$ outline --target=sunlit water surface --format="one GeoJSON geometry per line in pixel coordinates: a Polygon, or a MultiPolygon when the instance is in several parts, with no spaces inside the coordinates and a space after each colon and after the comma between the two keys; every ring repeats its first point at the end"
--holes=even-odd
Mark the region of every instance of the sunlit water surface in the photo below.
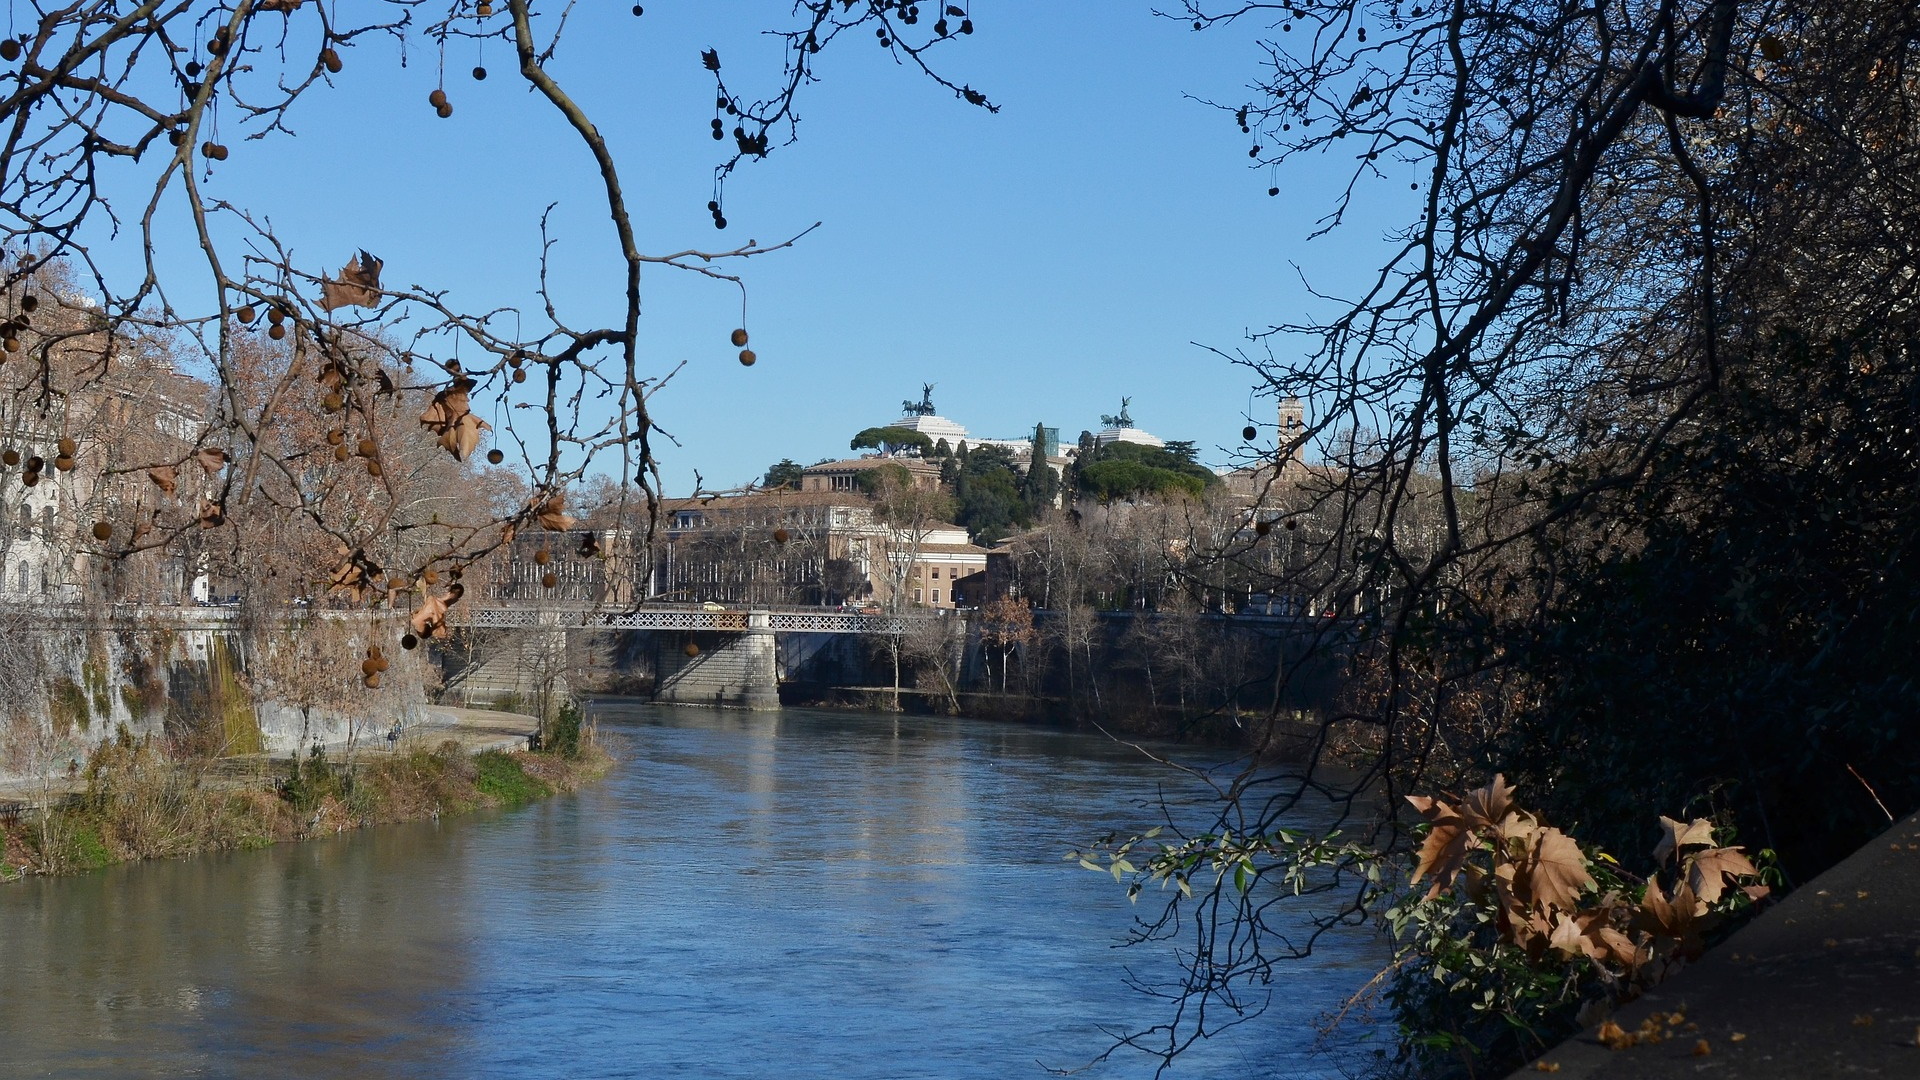
{"type": "MultiPolygon", "coordinates": [[[[1164,1022],[1169,1006],[1128,987],[1125,971],[1153,980],[1177,971],[1164,949],[1115,949],[1136,913],[1115,882],[1060,857],[1105,830],[1145,828],[1167,771],[1102,738],[975,722],[791,710],[771,714],[603,705],[599,723],[622,764],[589,791],[513,811],[373,830],[333,840],[0,886],[0,1076],[385,1077],[1037,1077],[1087,1063],[1113,1044],[1108,1033],[1164,1022]]],[[[1359,936],[1282,970],[1264,1016],[1193,1048],[1171,1077],[1336,1076],[1339,1064],[1311,1053],[1315,1020],[1378,969],[1377,946],[1359,936]]],[[[1095,1077],[1151,1076],[1153,1061],[1124,1050],[1084,1074],[1095,1077]]]]}

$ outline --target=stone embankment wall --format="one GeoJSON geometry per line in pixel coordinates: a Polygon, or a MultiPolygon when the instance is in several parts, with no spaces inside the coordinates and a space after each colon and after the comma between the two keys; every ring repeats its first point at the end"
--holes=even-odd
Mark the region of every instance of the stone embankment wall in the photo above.
{"type": "Polygon", "coordinates": [[[355,625],[317,618],[305,622],[282,622],[264,631],[231,617],[228,624],[147,629],[11,627],[6,701],[0,701],[0,781],[64,772],[119,730],[220,756],[256,753],[287,754],[307,744],[381,740],[394,724],[416,721],[425,699],[426,668],[397,647],[398,631],[380,621],[355,625]],[[378,644],[387,663],[378,687],[368,688],[359,665],[372,644],[378,644]]]}

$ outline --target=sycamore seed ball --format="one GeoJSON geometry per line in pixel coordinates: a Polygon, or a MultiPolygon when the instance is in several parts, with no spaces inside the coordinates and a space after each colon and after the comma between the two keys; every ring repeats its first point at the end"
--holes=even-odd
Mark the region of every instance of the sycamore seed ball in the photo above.
{"type": "Polygon", "coordinates": [[[104,542],[110,539],[112,532],[112,528],[110,524],[104,521],[100,521],[95,523],[92,527],[92,534],[97,541],[104,542]]]}
{"type": "Polygon", "coordinates": [[[749,337],[748,332],[743,328],[732,330],[731,339],[732,344],[736,347],[743,347],[748,343],[749,337]]]}
{"type": "Polygon", "coordinates": [[[756,353],[749,349],[742,349],[739,354],[739,362],[744,366],[750,367],[754,365],[757,359],[756,353]]]}

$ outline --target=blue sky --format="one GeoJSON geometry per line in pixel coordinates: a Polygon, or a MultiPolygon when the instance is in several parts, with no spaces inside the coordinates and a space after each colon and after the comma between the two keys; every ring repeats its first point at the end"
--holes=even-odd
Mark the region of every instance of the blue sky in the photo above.
{"type": "MultiPolygon", "coordinates": [[[[748,281],[755,368],[741,368],[726,337],[739,322],[740,294],[730,285],[660,269],[645,279],[644,353],[659,370],[687,366],[654,403],[658,421],[682,444],[659,449],[670,492],[687,491],[697,469],[711,488],[746,482],[784,455],[806,462],[842,453],[855,430],[896,418],[900,402],[934,381],[939,411],[982,435],[1017,436],[1043,421],[1070,439],[1130,395],[1137,424],[1167,438],[1195,439],[1207,461],[1225,464],[1249,409],[1270,424],[1271,400],[1250,401],[1250,376],[1191,343],[1237,348],[1249,329],[1300,317],[1312,307],[1299,276],[1339,292],[1377,263],[1382,219],[1360,215],[1335,236],[1306,242],[1351,165],[1332,158],[1283,169],[1275,199],[1232,118],[1183,96],[1241,101],[1261,59],[1250,28],[1195,33],[1135,0],[974,1],[975,34],[944,53],[942,69],[1003,105],[997,116],[961,103],[867,40],[848,37],[821,55],[823,80],[802,96],[800,140],[740,169],[727,186],[728,231],[715,232],[705,206],[722,143],[711,141],[712,83],[698,52],[718,47],[731,88],[757,97],[779,78],[778,48],[755,31],[784,23],[786,3],[653,0],[637,20],[623,3],[593,0],[579,7],[551,70],[595,118],[618,156],[643,247],[653,252],[781,239],[821,222],[797,247],[737,265],[748,281]]],[[[402,70],[396,45],[373,41],[344,51],[345,72],[292,119],[298,138],[246,144],[228,129],[232,158],[216,169],[210,191],[271,212],[277,233],[316,269],[336,267],[361,246],[386,259],[386,282],[444,288],[469,309],[526,303],[533,285],[540,211],[556,201],[554,289],[575,325],[613,318],[621,287],[615,247],[587,151],[506,72],[506,50],[488,46],[493,79],[472,81],[473,43],[449,49],[445,80],[456,114],[441,121],[425,103],[439,67],[435,50],[415,39],[402,70]]],[[[1362,189],[1389,202],[1410,176],[1362,189]]]]}

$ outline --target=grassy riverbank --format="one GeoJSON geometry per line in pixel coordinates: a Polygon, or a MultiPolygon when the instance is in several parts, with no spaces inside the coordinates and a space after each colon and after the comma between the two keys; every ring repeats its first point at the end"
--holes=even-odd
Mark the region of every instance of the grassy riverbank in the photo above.
{"type": "Polygon", "coordinates": [[[265,846],[370,826],[520,804],[578,788],[606,774],[613,761],[588,730],[567,752],[470,753],[455,740],[393,753],[373,752],[336,762],[319,753],[293,761],[170,758],[152,740],[123,735],[98,747],[84,766],[85,786],[45,812],[28,810],[0,823],[0,879],[86,872],[114,863],[265,846]]]}

